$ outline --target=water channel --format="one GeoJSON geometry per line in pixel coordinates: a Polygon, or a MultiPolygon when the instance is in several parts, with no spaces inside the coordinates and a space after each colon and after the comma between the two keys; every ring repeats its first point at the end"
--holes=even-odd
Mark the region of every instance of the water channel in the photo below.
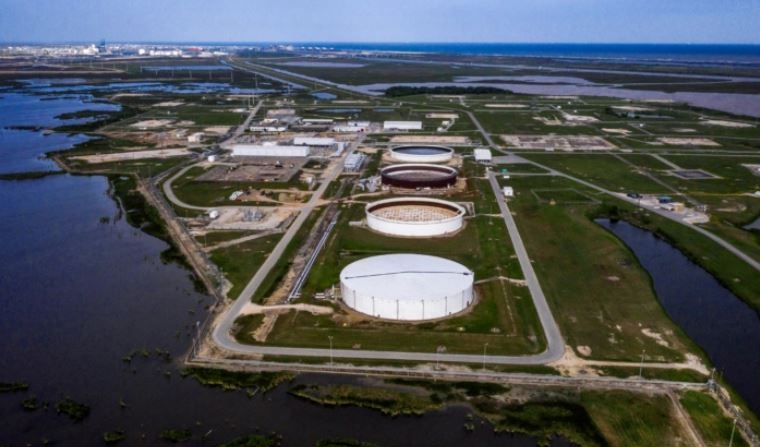
{"type": "Polygon", "coordinates": [[[760,317],[756,311],[737,297],[711,275],[667,242],[656,237],[651,233],[624,222],[612,222],[600,219],[598,223],[613,233],[628,246],[651,276],[657,296],[668,315],[694,341],[705,351],[719,372],[741,395],[756,414],[760,413],[760,382],[756,373],[760,370],[760,317]]]}

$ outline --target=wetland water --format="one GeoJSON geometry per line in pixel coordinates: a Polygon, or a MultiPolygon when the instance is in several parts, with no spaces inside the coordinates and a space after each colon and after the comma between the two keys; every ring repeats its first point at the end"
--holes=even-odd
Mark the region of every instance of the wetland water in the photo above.
{"type": "Polygon", "coordinates": [[[650,275],[659,300],[670,317],[695,342],[706,352],[717,369],[747,402],[756,415],[760,413],[760,382],[756,373],[760,370],[760,315],[737,297],[707,272],[687,258],[683,253],[665,241],[656,237],[651,233],[624,222],[613,223],[601,218],[598,223],[621,239],[632,251],[650,275]]]}
{"type": "Polygon", "coordinates": [[[723,93],[693,92],[686,91],[670,93],[652,90],[636,90],[596,84],[568,84],[558,81],[554,83],[527,83],[523,84],[492,82],[436,82],[414,83],[379,83],[355,86],[340,86],[343,88],[357,91],[364,94],[373,95],[381,95],[386,89],[397,86],[412,87],[491,87],[505,89],[519,94],[540,95],[575,96],[591,96],[612,97],[635,100],[663,100],[687,103],[691,105],[730,113],[755,117],[760,117],[760,94],[723,93]]]}
{"type": "MultiPolygon", "coordinates": [[[[489,425],[477,422],[473,433],[463,429],[469,410],[459,405],[417,417],[386,417],[373,410],[349,407],[328,409],[288,395],[288,384],[250,398],[243,393],[204,388],[191,379],[181,379],[177,365],[155,356],[156,348],[178,360],[189,346],[195,322],[204,319],[211,298],[194,290],[189,271],[174,264],[163,264],[161,255],[168,245],[129,225],[116,202],[108,195],[109,185],[105,177],[57,175],[31,180],[0,181],[0,232],[0,357],[0,382],[28,382],[29,391],[0,394],[0,445],[42,445],[44,439],[58,445],[103,446],[103,432],[123,429],[128,439],[118,445],[171,445],[157,438],[163,429],[190,429],[194,437],[183,445],[215,445],[245,434],[277,432],[286,446],[314,446],[318,440],[328,438],[354,438],[384,446],[434,445],[447,447],[460,445],[535,447],[535,440],[521,435],[494,434],[489,425]],[[80,424],[56,413],[54,403],[68,396],[91,407],[90,415],[80,424]],[[31,396],[50,406],[29,412],[23,410],[20,403],[31,396]],[[122,358],[144,348],[148,359],[137,353],[129,363],[122,358]]],[[[35,133],[18,136],[22,146],[35,148],[26,155],[44,152],[35,133]]],[[[296,382],[312,383],[360,380],[333,376],[301,376],[296,382]]],[[[31,112],[23,126],[42,126],[46,115],[37,120],[31,112]]],[[[560,439],[551,445],[569,445],[560,439]]]]}

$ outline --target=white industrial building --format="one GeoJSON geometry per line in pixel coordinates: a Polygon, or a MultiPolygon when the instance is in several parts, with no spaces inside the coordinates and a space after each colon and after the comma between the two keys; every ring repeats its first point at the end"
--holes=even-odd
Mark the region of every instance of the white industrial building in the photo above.
{"type": "Polygon", "coordinates": [[[252,132],[259,133],[263,132],[270,133],[276,133],[285,132],[288,128],[285,126],[252,126],[248,129],[252,132]]]}
{"type": "Polygon", "coordinates": [[[491,150],[482,148],[474,149],[474,158],[477,163],[482,163],[487,164],[492,162],[492,155],[491,150]]]}
{"type": "Polygon", "coordinates": [[[350,154],[345,158],[344,163],[344,169],[351,172],[358,171],[362,166],[366,157],[364,154],[356,152],[350,154]]]}
{"type": "Polygon", "coordinates": [[[473,301],[474,273],[459,263],[446,259],[427,255],[411,254],[390,254],[365,258],[350,264],[342,270],[340,275],[342,299],[347,306],[361,313],[388,320],[416,321],[443,318],[465,310],[473,301]]]}
{"type": "Polygon", "coordinates": [[[383,130],[422,130],[422,121],[383,121],[383,130]]]}
{"type": "Polygon", "coordinates": [[[319,147],[327,147],[331,146],[335,144],[335,138],[317,137],[295,137],[293,141],[293,145],[301,145],[319,147]]]}
{"type": "Polygon", "coordinates": [[[201,143],[203,138],[204,138],[204,133],[202,132],[197,132],[189,135],[187,138],[188,143],[197,144],[197,143],[201,143]]]}
{"type": "Polygon", "coordinates": [[[364,132],[368,130],[371,124],[369,121],[350,121],[343,123],[338,123],[332,127],[333,132],[350,133],[364,132]]]}
{"type": "Polygon", "coordinates": [[[504,197],[513,197],[514,195],[514,191],[513,187],[509,186],[505,186],[502,190],[504,197]]]}
{"type": "Polygon", "coordinates": [[[310,155],[310,146],[289,146],[269,144],[236,144],[232,146],[232,156],[247,156],[270,157],[306,157],[310,155]]]}
{"type": "Polygon", "coordinates": [[[434,237],[454,234],[464,226],[464,218],[466,211],[463,207],[455,203],[431,198],[392,198],[366,204],[365,211],[367,224],[370,229],[387,235],[405,237],[434,237]]]}

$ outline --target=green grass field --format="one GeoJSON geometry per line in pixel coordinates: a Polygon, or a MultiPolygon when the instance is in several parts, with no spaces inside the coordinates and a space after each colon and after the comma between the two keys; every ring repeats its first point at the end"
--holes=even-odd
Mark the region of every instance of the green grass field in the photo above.
{"type": "Polygon", "coordinates": [[[523,157],[541,164],[590,182],[607,189],[619,192],[626,192],[631,191],[641,193],[670,193],[667,189],[640,173],[633,167],[609,154],[570,154],[520,153],[523,157]]]}
{"type": "Polygon", "coordinates": [[[581,393],[581,402],[589,413],[596,426],[612,447],[677,446],[687,438],[674,415],[672,405],[666,396],[658,395],[649,396],[620,391],[606,391],[602,392],[589,391],[581,393]]]}
{"type": "Polygon", "coordinates": [[[232,287],[228,293],[227,296],[233,299],[237,297],[248,282],[253,276],[282,236],[280,234],[267,236],[249,241],[229,247],[221,248],[214,251],[210,254],[210,258],[217,266],[221,268],[226,279],[232,283],[232,287]]]}
{"type": "MultiPolygon", "coordinates": [[[[720,447],[728,445],[731,436],[732,426],[732,419],[725,415],[715,400],[707,394],[695,391],[687,391],[681,396],[680,400],[682,405],[686,410],[707,445],[711,447],[720,447]]],[[[740,447],[747,446],[746,442],[737,431],[733,440],[733,446],[740,447]]]]}
{"type": "Polygon", "coordinates": [[[688,353],[690,345],[675,324],[670,321],[659,304],[652,289],[650,279],[629,250],[618,240],[588,218],[589,206],[555,206],[539,203],[529,191],[534,188],[559,188],[574,185],[568,179],[548,177],[532,177],[510,180],[518,194],[510,204],[523,239],[545,293],[568,344],[574,347],[585,346],[591,348],[591,357],[601,359],[636,360],[643,349],[655,360],[681,360],[684,351],[688,353]],[[642,333],[643,328],[649,328],[662,335],[669,344],[666,348],[642,333]]]}
{"type": "MultiPolygon", "coordinates": [[[[329,337],[333,337],[333,346],[337,349],[350,349],[354,348],[422,352],[436,352],[437,347],[445,345],[447,353],[482,353],[484,345],[488,344],[488,354],[516,355],[540,352],[545,346],[543,335],[527,290],[498,282],[475,287],[480,299],[471,312],[446,320],[413,325],[409,324],[363,320],[353,321],[342,317],[316,316],[303,312],[292,311],[280,316],[266,343],[279,346],[297,346],[325,348],[329,345],[329,337]]],[[[257,327],[244,325],[238,337],[239,341],[250,342],[250,338],[244,335],[257,327]]]]}

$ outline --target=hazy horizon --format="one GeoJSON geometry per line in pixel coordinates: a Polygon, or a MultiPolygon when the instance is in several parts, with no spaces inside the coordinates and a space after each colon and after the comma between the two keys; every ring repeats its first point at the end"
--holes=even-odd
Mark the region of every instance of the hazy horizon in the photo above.
{"type": "Polygon", "coordinates": [[[760,0],[672,0],[668,1],[636,0],[620,3],[607,0],[481,0],[474,2],[463,0],[442,0],[432,5],[426,2],[403,0],[369,1],[351,4],[336,0],[324,0],[316,4],[303,0],[294,0],[278,5],[263,1],[223,0],[209,4],[200,0],[130,0],[61,2],[50,0],[0,0],[0,43],[72,43],[98,41],[152,43],[210,42],[217,43],[498,43],[531,44],[718,44],[760,45],[760,36],[755,23],[760,16],[760,0]]]}

